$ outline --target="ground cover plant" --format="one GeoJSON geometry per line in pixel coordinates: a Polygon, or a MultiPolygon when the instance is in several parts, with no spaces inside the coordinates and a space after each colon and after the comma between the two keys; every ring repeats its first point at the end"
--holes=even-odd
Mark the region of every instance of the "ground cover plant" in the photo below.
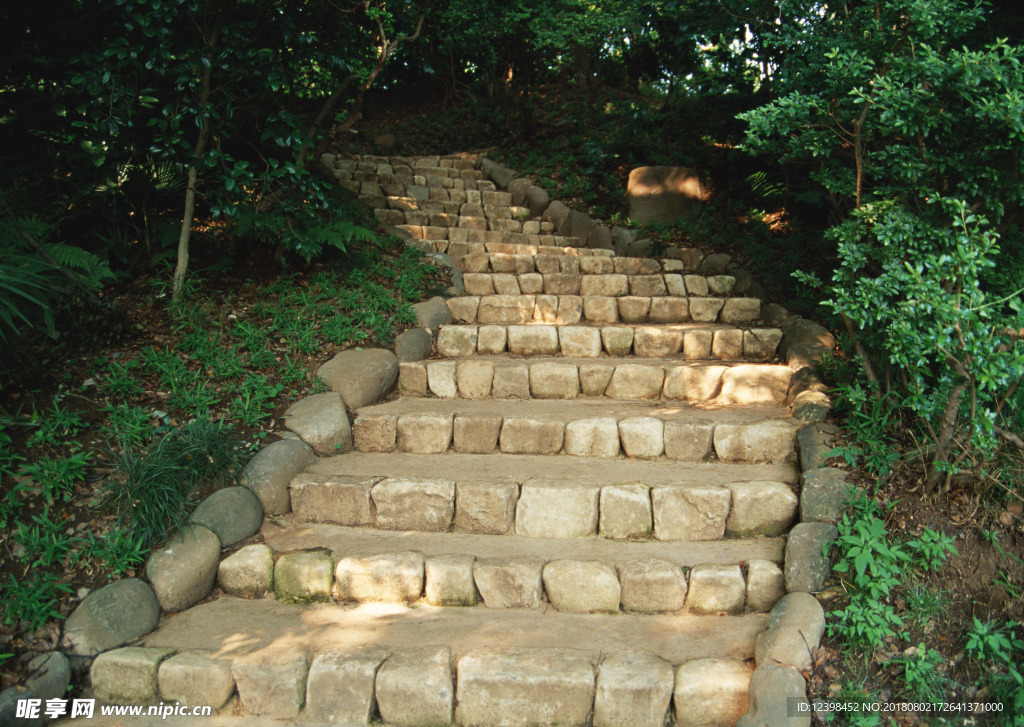
{"type": "Polygon", "coordinates": [[[113,346],[99,343],[36,353],[42,376],[7,370],[0,421],[0,475],[4,485],[0,508],[0,649],[4,681],[9,683],[32,654],[55,648],[61,622],[86,592],[115,578],[139,574],[149,552],[175,533],[201,498],[216,488],[238,483],[242,467],[270,434],[280,430],[283,409],[301,396],[326,390],[314,370],[337,351],[357,345],[386,346],[416,319],[410,306],[448,283],[422,253],[385,234],[333,262],[283,273],[274,269],[253,270],[250,278],[210,274],[187,304],[171,305],[147,284],[125,288],[117,296],[138,326],[133,336],[113,346]]]}

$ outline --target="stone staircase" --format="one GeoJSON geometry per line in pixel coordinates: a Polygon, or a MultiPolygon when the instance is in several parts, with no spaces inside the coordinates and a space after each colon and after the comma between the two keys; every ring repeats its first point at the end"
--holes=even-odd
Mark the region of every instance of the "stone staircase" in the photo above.
{"type": "MultiPolygon", "coordinates": [[[[342,159],[327,155],[323,162],[387,224],[459,271],[436,335],[436,359],[400,362],[395,396],[354,409],[351,452],[306,461],[288,473],[287,505],[262,525],[262,543],[246,545],[220,562],[218,583],[224,595],[164,619],[143,645],[160,653],[199,651],[228,671],[241,714],[314,723],[495,726],[546,725],[735,725],[754,705],[749,693],[758,635],[786,620],[773,609],[786,593],[784,536],[799,519],[798,421],[792,415],[794,370],[775,361],[783,331],[762,320],[762,304],[748,273],[731,274],[693,249],[662,260],[615,254],[618,234],[568,235],[580,224],[533,186],[501,191],[471,155],[417,159],[342,159]]],[[[210,665],[194,671],[195,682],[214,682],[210,665]]],[[[192,690],[191,699],[220,699],[192,690]]]]}

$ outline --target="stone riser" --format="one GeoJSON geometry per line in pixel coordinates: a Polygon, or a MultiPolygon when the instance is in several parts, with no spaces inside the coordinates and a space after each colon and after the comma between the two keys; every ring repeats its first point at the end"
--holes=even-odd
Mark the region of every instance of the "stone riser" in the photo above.
{"type": "Polygon", "coordinates": [[[622,418],[604,416],[573,419],[551,416],[513,416],[440,413],[403,414],[363,414],[356,417],[353,427],[356,452],[402,452],[422,454],[439,454],[447,452],[486,454],[500,452],[508,454],[565,455],[611,458],[621,456],[640,459],[666,458],[685,461],[704,461],[714,454],[719,460],[745,463],[780,463],[794,460],[797,425],[789,420],[775,419],[749,423],[724,423],[687,419],[674,421],[671,414],[622,418]]]}
{"type": "Polygon", "coordinates": [[[611,540],[644,540],[706,542],[729,537],[745,538],[780,535],[795,521],[799,500],[787,484],[778,482],[737,482],[724,485],[658,485],[651,487],[641,484],[599,486],[526,484],[521,486],[512,481],[464,481],[302,474],[292,480],[289,494],[295,519],[305,522],[322,522],[351,527],[371,527],[383,530],[504,535],[565,540],[599,536],[611,540]]]}
{"type": "Polygon", "coordinates": [[[645,651],[618,651],[607,654],[562,648],[478,648],[460,655],[445,647],[336,649],[315,652],[293,647],[222,658],[212,651],[175,654],[173,649],[120,648],[102,655],[92,666],[92,683],[102,702],[156,704],[161,698],[168,703],[207,704],[228,700],[237,693],[241,713],[272,719],[298,720],[315,724],[418,724],[505,727],[617,725],[624,727],[662,727],[671,714],[688,724],[734,724],[747,709],[752,666],[736,659],[698,659],[675,666],[645,651]]]}
{"type": "Polygon", "coordinates": [[[548,399],[602,398],[627,401],[668,401],[720,405],[786,404],[793,371],[786,366],[753,364],[731,366],[711,365],[676,365],[666,364],[544,361],[536,362],[480,359],[453,361],[404,362],[400,364],[398,389],[402,396],[435,396],[441,398],[486,399],[490,398],[515,399],[540,398],[548,399]]]}
{"type": "MultiPolygon", "coordinates": [[[[738,565],[703,564],[686,569],[664,560],[613,562],[586,560],[523,558],[477,559],[473,554],[453,554],[430,556],[414,551],[376,553],[372,556],[335,558],[323,550],[303,550],[277,555],[272,584],[258,584],[287,602],[323,601],[422,604],[438,607],[475,607],[510,609],[544,609],[549,605],[558,611],[570,613],[688,613],[698,615],[761,613],[769,611],[785,593],[783,574],[778,564],[762,560],[750,561],[745,569],[738,565]]],[[[253,597],[252,562],[257,551],[265,557],[268,546],[257,546],[243,553],[226,557],[219,567],[218,585],[229,595],[253,597]]]]}
{"type": "Polygon", "coordinates": [[[676,324],[693,322],[706,324],[749,325],[760,320],[761,304],[757,298],[728,298],[663,296],[659,297],[578,295],[569,293],[553,293],[549,291],[569,288],[550,281],[555,275],[528,274],[522,277],[495,273],[493,286],[488,279],[486,287],[465,280],[467,295],[447,300],[455,322],[472,324],[519,325],[535,322],[561,323],[570,325],[581,323],[596,325],[627,324],[676,324]],[[517,292],[513,293],[481,294],[486,289],[517,292]],[[537,293],[521,294],[523,288],[537,293]]]}
{"type": "MultiPolygon", "coordinates": [[[[494,250],[495,244],[485,245],[485,252],[476,251],[467,253],[455,260],[464,273],[504,273],[523,274],[537,272],[544,274],[555,273],[570,273],[578,275],[602,275],[651,276],[667,273],[683,273],[686,269],[684,261],[673,259],[658,260],[646,258],[616,257],[603,255],[567,254],[560,252],[566,248],[553,248],[559,252],[550,252],[552,248],[518,244],[506,241],[502,251],[494,250]]],[[[716,276],[730,279],[715,282],[724,285],[732,285],[736,282],[734,276],[716,276]]]]}
{"type": "MultiPolygon", "coordinates": [[[[624,325],[598,326],[575,325],[582,315],[582,299],[563,295],[563,310],[542,308],[542,315],[553,318],[551,323],[475,325],[449,325],[441,327],[437,341],[438,354],[446,358],[467,358],[474,355],[495,355],[506,353],[523,356],[561,356],[577,358],[597,358],[604,353],[612,357],[667,358],[680,356],[685,360],[768,361],[774,357],[783,334],[777,328],[727,328],[710,324],[663,326],[624,325]]],[[[469,316],[464,310],[460,315],[469,316]]]]}

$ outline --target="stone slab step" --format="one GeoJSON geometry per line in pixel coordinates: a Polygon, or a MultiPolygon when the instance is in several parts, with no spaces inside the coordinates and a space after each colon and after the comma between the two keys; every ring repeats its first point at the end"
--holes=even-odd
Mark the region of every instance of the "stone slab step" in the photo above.
{"type": "MultiPolygon", "coordinates": [[[[491,472],[471,478],[450,479],[443,477],[350,474],[343,469],[339,474],[302,473],[291,479],[288,494],[295,520],[391,530],[519,536],[531,538],[574,539],[599,537],[610,540],[633,542],[621,547],[614,544],[594,545],[593,552],[651,549],[660,553],[660,545],[642,545],[638,541],[714,541],[722,539],[781,535],[794,523],[799,501],[791,485],[778,481],[746,480],[718,484],[672,483],[651,486],[637,480],[628,484],[567,484],[541,480],[520,482],[514,473],[491,472]]],[[[565,546],[566,557],[580,551],[577,546],[565,546]]]]}
{"type": "Polygon", "coordinates": [[[736,563],[701,563],[687,565],[655,555],[673,556],[661,543],[605,543],[604,554],[584,552],[572,542],[558,542],[542,552],[536,539],[417,533],[391,539],[373,531],[292,522],[292,529],[273,525],[264,530],[265,543],[246,547],[221,561],[218,582],[231,595],[253,595],[251,562],[257,550],[274,556],[273,587],[263,571],[265,590],[288,602],[313,602],[332,598],[339,601],[405,603],[449,607],[550,609],[578,613],[659,613],[734,614],[769,611],[785,593],[783,574],[778,562],[752,558],[736,563]]]}
{"type": "Polygon", "coordinates": [[[509,478],[520,484],[536,484],[554,487],[625,485],[639,482],[648,486],[691,484],[696,485],[722,485],[732,482],[757,481],[775,481],[795,485],[801,480],[798,466],[794,463],[756,464],[712,462],[682,462],[665,459],[643,461],[579,457],[563,458],[529,455],[495,454],[482,455],[450,453],[442,457],[426,454],[349,452],[342,455],[321,458],[306,471],[312,475],[343,475],[361,477],[385,476],[407,479],[442,479],[460,482],[494,482],[509,478]]]}
{"type": "Polygon", "coordinates": [[[221,598],[168,618],[137,647],[116,650],[101,656],[104,668],[93,667],[94,689],[124,703],[148,690],[151,703],[169,692],[186,704],[210,704],[211,682],[217,682],[220,703],[237,695],[235,714],[254,717],[248,724],[267,718],[366,725],[379,719],[392,724],[420,723],[520,727],[539,724],[586,725],[597,722],[648,727],[664,724],[670,709],[678,719],[697,717],[701,724],[732,724],[746,711],[755,637],[768,621],[765,614],[726,617],[683,615],[665,616],[595,615],[499,609],[413,608],[396,604],[298,606],[274,601],[221,598]]]}
{"type": "MultiPolygon", "coordinates": [[[[687,269],[684,261],[672,258],[660,259],[602,255],[567,255],[561,251],[551,251],[545,247],[517,244],[509,247],[518,252],[475,252],[466,254],[455,261],[464,273],[510,273],[523,274],[536,272],[545,273],[571,273],[591,276],[606,275],[649,276],[666,274],[683,274],[687,269]]],[[[735,285],[735,276],[693,276],[706,278],[711,277],[731,278],[733,282],[716,280],[712,284],[720,288],[726,285],[735,285]]],[[[701,286],[695,280],[694,286],[701,286]]]]}
{"type": "Polygon", "coordinates": [[[465,358],[478,353],[492,355],[507,352],[523,356],[562,356],[594,358],[605,354],[615,357],[634,355],[643,358],[679,357],[690,360],[729,360],[768,361],[774,357],[782,336],[781,330],[774,328],[745,328],[723,324],[705,323],[591,325],[579,324],[583,298],[564,296],[572,310],[545,309],[544,316],[553,320],[526,324],[505,324],[483,325],[462,324],[441,326],[437,342],[438,353],[447,358],[465,358]]]}
{"type": "Polygon", "coordinates": [[[451,450],[462,453],[555,454],[610,458],[624,456],[639,459],[666,458],[697,462],[715,455],[719,460],[745,462],[785,462],[795,459],[795,438],[801,425],[788,417],[788,409],[767,406],[706,410],[648,402],[612,402],[589,400],[551,401],[538,399],[518,400],[404,399],[359,410],[352,427],[357,451],[439,454],[451,450]]]}
{"type": "Polygon", "coordinates": [[[763,364],[716,364],[659,359],[601,358],[533,358],[524,360],[498,356],[478,356],[465,359],[404,362],[400,364],[398,389],[402,397],[433,396],[443,398],[570,399],[592,397],[622,400],[662,400],[711,405],[786,404],[793,371],[788,366],[763,364]]]}
{"type": "MultiPolygon", "coordinates": [[[[672,295],[650,296],[631,295],[624,289],[623,295],[583,295],[549,292],[570,289],[559,284],[550,284],[551,279],[580,278],[587,280],[587,276],[545,275],[536,273],[520,276],[505,274],[464,274],[465,290],[478,293],[449,299],[448,305],[456,322],[488,324],[526,324],[534,321],[569,324],[585,323],[605,325],[618,323],[635,324],[645,323],[674,324],[690,322],[748,325],[761,319],[761,302],[758,298],[736,297],[692,297],[672,295]],[[487,285],[480,285],[481,277],[487,285]]],[[[589,276],[594,279],[625,276],[589,276]]]]}

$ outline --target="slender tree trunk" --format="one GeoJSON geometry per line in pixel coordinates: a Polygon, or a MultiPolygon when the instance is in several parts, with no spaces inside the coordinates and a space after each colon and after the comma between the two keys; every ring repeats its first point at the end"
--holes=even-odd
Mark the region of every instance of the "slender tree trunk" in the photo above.
{"type": "Polygon", "coordinates": [[[936,451],[927,469],[925,488],[927,492],[935,492],[944,475],[941,468],[948,460],[950,448],[955,434],[959,408],[965,394],[967,384],[963,383],[956,386],[951,393],[942,416],[936,444],[936,451]]]}

